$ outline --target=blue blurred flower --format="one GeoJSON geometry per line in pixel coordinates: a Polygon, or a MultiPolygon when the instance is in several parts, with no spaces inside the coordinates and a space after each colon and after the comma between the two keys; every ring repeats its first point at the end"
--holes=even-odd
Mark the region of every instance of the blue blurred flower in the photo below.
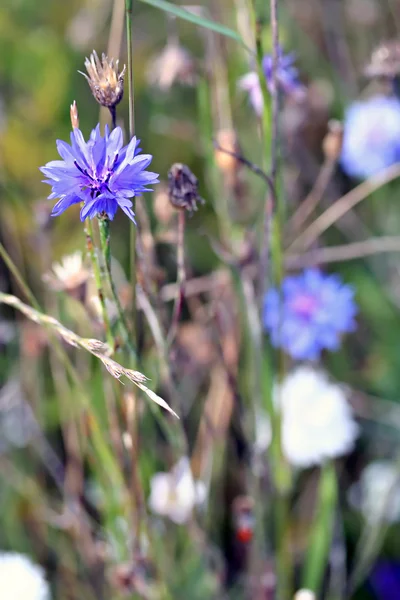
{"type": "MultiPolygon", "coordinates": [[[[282,48],[279,47],[276,77],[279,90],[288,95],[295,95],[299,97],[304,95],[304,87],[299,80],[297,68],[294,66],[295,56],[293,53],[284,55],[282,48]]],[[[263,108],[263,100],[260,82],[258,74],[254,71],[252,71],[242,77],[239,81],[239,87],[248,92],[251,105],[258,116],[261,116],[263,108]]],[[[271,93],[273,90],[273,79],[272,75],[273,61],[272,55],[265,55],[262,62],[263,72],[265,76],[268,89],[271,93]]]]}
{"type": "Polygon", "coordinates": [[[50,161],[40,170],[49,178],[44,181],[53,187],[49,199],[59,198],[52,211],[52,216],[58,216],[73,204],[83,202],[80,215],[82,221],[87,217],[92,218],[98,214],[105,213],[109,219],[113,219],[119,206],[134,223],[135,221],[131,198],[149,190],[148,186],[158,182],[158,175],[145,170],[152,160],[152,155],[140,155],[139,141],[134,137],[127,146],[123,147],[123,136],[121,128],[117,127],[110,133],[106,125],[104,137],[100,135],[100,128],[98,124],[91,134],[87,143],[79,129],[74,129],[71,134],[71,145],[57,139],[57,149],[63,160],[50,161]]]}
{"type": "Polygon", "coordinates": [[[270,289],[265,297],[263,317],[265,329],[270,333],[272,344],[277,347],[281,347],[295,359],[304,360],[313,360],[319,357],[323,349],[334,350],[339,349],[341,334],[355,329],[355,322],[354,318],[357,312],[353,290],[350,286],[343,284],[339,276],[335,275],[326,275],[315,269],[308,269],[299,275],[286,277],[283,282],[281,294],[277,289],[270,289]]]}
{"type": "Polygon", "coordinates": [[[360,178],[367,178],[383,169],[388,167],[400,160],[400,103],[396,98],[382,95],[376,95],[366,100],[353,103],[348,109],[345,116],[343,145],[342,149],[341,162],[343,169],[348,175],[360,178]]]}
{"type": "MultiPolygon", "coordinates": [[[[276,77],[278,88],[284,93],[289,95],[304,91],[298,76],[298,69],[293,65],[296,59],[294,53],[284,55],[282,48],[279,47],[276,77]]],[[[269,54],[264,56],[262,63],[263,71],[266,78],[267,86],[271,93],[273,90],[273,79],[272,75],[273,67],[273,56],[269,54]]]]}

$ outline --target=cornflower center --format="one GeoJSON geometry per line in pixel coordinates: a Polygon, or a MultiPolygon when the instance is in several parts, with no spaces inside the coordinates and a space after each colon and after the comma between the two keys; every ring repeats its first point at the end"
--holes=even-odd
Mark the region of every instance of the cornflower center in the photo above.
{"type": "Polygon", "coordinates": [[[315,313],[318,308],[319,303],[316,297],[310,294],[303,293],[299,295],[293,299],[291,304],[293,311],[297,313],[301,317],[306,319],[310,319],[315,313]]]}

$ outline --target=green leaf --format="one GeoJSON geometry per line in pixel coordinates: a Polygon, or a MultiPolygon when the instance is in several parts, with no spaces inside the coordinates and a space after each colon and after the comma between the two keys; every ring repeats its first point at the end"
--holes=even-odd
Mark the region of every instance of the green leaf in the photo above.
{"type": "Polygon", "coordinates": [[[166,0],[140,0],[141,2],[160,9],[177,17],[185,20],[233,39],[237,41],[247,48],[239,34],[233,30],[225,26],[211,20],[198,16],[191,12],[166,0]]]}

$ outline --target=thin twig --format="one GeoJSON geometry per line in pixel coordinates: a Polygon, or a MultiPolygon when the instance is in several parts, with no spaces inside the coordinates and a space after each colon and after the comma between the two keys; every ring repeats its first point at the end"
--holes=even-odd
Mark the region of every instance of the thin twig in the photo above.
{"type": "Polygon", "coordinates": [[[213,144],[215,149],[221,152],[233,157],[248,168],[254,173],[259,176],[264,180],[272,194],[275,194],[275,192],[272,179],[264,170],[257,165],[253,163],[240,154],[222,147],[216,140],[213,140],[213,144]]]}
{"type": "Polygon", "coordinates": [[[177,249],[177,278],[178,292],[176,297],[172,316],[170,329],[167,338],[167,345],[170,346],[175,338],[182,309],[184,298],[185,278],[186,280],[185,267],[184,236],[185,230],[185,210],[180,210],[178,216],[178,226],[177,249]]]}
{"type": "Polygon", "coordinates": [[[288,235],[292,235],[296,234],[307,219],[318,206],[329,183],[335,170],[336,162],[329,159],[327,159],[322,166],[312,189],[291,217],[287,222],[285,227],[285,231],[288,235]]]}
{"type": "Polygon", "coordinates": [[[386,237],[375,238],[363,241],[347,244],[329,247],[316,248],[305,253],[291,254],[285,257],[285,265],[290,268],[301,268],[321,264],[346,261],[381,253],[400,252],[400,237],[396,236],[384,236],[386,237]]]}
{"type": "Polygon", "coordinates": [[[339,199],[323,213],[298,237],[293,242],[287,250],[290,251],[309,248],[313,242],[317,240],[319,236],[357,204],[368,197],[372,193],[384,185],[400,176],[400,163],[396,163],[388,168],[383,170],[376,175],[363,182],[339,199]]]}

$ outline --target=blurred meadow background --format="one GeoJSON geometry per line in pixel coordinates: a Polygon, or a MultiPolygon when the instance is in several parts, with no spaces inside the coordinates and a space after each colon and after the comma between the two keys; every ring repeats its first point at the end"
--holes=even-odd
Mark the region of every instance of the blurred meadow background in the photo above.
{"type": "MultiPolygon", "coordinates": [[[[197,4],[143,0],[50,1],[1,0],[0,19],[0,600],[244,599],[265,600],[392,600],[400,598],[400,0],[205,0],[197,4]],[[56,140],[69,141],[72,127],[87,139],[98,123],[112,127],[113,110],[127,145],[135,132],[159,179],[135,204],[137,228],[122,209],[115,213],[105,205],[82,224],[77,202],[90,203],[82,196],[62,214],[51,216],[63,177],[87,177],[79,192],[97,198],[76,147],[74,160],[58,172],[56,140]],[[46,164],[52,190],[44,182],[39,168],[46,164]]],[[[87,148],[101,147],[93,134],[87,148]]]]}

